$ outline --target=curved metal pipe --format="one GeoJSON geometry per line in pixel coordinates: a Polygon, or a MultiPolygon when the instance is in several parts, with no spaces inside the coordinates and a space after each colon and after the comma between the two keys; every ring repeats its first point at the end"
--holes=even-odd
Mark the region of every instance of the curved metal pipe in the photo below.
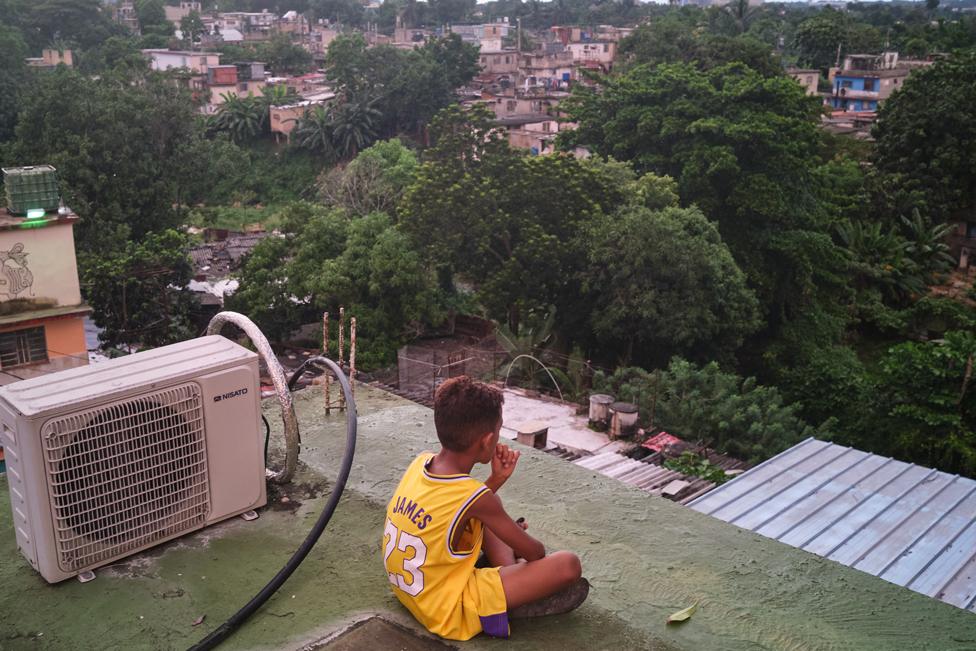
{"type": "Polygon", "coordinates": [[[515,362],[522,358],[528,358],[538,363],[551,379],[553,384],[557,390],[561,400],[565,400],[558,384],[546,365],[535,357],[527,354],[520,354],[512,360],[508,367],[504,381],[503,388],[506,388],[510,373],[515,362]]]}
{"type": "Polygon", "coordinates": [[[282,484],[290,482],[296,470],[300,449],[300,440],[298,423],[284,370],[274,353],[267,339],[257,326],[247,317],[239,313],[228,311],[223,311],[214,316],[208,324],[207,335],[217,335],[227,324],[232,324],[241,329],[251,341],[264,361],[272,380],[279,403],[284,427],[285,447],[285,464],[283,469],[277,471],[267,470],[270,480],[275,483],[282,484]]]}

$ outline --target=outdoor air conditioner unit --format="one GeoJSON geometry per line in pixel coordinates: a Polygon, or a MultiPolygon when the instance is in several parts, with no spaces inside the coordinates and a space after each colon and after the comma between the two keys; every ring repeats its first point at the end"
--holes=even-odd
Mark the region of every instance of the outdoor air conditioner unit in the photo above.
{"type": "Polygon", "coordinates": [[[61,581],[193,531],[266,504],[258,361],[258,355],[220,336],[209,336],[0,387],[0,439],[6,451],[7,474],[18,549],[49,583],[61,581]]]}

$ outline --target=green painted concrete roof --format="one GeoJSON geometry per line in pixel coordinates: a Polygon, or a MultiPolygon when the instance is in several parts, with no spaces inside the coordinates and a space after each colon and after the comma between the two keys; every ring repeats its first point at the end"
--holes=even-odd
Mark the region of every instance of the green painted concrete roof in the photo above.
{"type": "MultiPolygon", "coordinates": [[[[571,649],[752,650],[959,650],[976,648],[976,619],[973,615],[876,578],[729,525],[547,455],[524,448],[518,471],[500,494],[510,514],[527,517],[531,531],[551,548],[577,551],[593,587],[589,601],[574,614],[512,623],[513,640],[506,643],[480,638],[457,645],[463,649],[571,649]],[[677,627],[665,626],[666,615],[697,601],[701,607],[690,621],[677,627]]],[[[249,599],[291,555],[317,517],[337,472],[344,436],[344,415],[323,416],[321,393],[308,389],[296,398],[303,439],[302,466],[294,484],[275,493],[273,502],[255,523],[234,519],[99,570],[95,582],[48,585],[19,557],[11,530],[6,482],[0,479],[0,649],[184,649],[199,640],[249,599]]],[[[380,542],[385,504],[408,462],[420,451],[435,448],[431,411],[387,394],[359,386],[360,441],[350,483],[335,518],[308,559],[279,593],[221,648],[226,649],[298,649],[332,635],[349,624],[377,613],[392,621],[417,628],[391,594],[381,565],[380,542]]],[[[274,427],[280,423],[270,402],[265,407],[274,427]]]]}

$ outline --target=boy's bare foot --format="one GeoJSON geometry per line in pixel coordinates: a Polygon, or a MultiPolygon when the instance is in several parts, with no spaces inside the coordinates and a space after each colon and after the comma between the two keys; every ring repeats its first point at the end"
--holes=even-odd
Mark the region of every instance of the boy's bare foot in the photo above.
{"type": "Polygon", "coordinates": [[[572,611],[578,607],[586,600],[589,589],[589,582],[584,578],[580,578],[576,583],[548,597],[520,606],[508,611],[509,618],[516,619],[561,614],[572,611]]]}

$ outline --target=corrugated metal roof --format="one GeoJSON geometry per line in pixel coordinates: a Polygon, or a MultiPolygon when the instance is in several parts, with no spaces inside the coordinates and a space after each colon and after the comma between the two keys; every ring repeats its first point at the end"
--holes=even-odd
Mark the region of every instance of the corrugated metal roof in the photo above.
{"type": "Polygon", "coordinates": [[[811,552],[976,613],[976,481],[884,457],[810,438],[688,504],[691,508],[752,531],[811,552]]]}
{"type": "Polygon", "coordinates": [[[572,463],[637,487],[652,495],[659,496],[684,504],[715,487],[715,483],[691,476],[642,460],[635,460],[617,452],[608,452],[580,458],[572,463]]]}

